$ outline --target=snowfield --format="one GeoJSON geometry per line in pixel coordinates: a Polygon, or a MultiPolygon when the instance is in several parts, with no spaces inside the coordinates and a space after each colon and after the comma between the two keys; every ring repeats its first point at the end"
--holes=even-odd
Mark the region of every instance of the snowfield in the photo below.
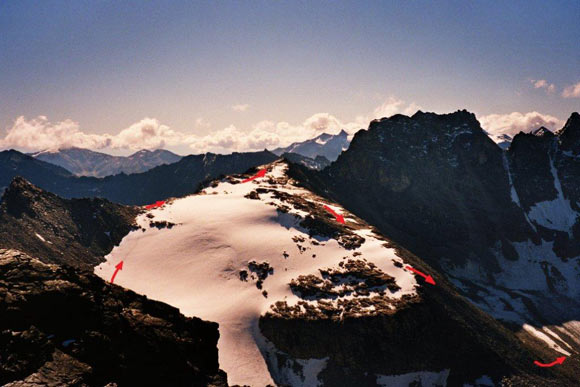
{"type": "MultiPolygon", "coordinates": [[[[394,279],[398,288],[385,293],[371,288],[369,297],[380,295],[392,299],[399,299],[404,295],[414,295],[418,285],[413,274],[403,269],[403,262],[392,249],[384,246],[385,241],[340,207],[292,184],[285,176],[286,163],[276,162],[267,166],[268,172],[265,177],[241,184],[242,178],[225,179],[198,194],[171,200],[161,207],[148,211],[136,218],[141,229],[129,233],[95,270],[96,274],[109,281],[119,261],[124,261],[123,270],[116,276],[115,283],[179,308],[183,314],[218,322],[220,333],[218,345],[220,366],[228,375],[228,383],[255,386],[290,382],[295,386],[315,386],[319,384],[317,376],[325,367],[326,359],[298,359],[304,367],[301,373],[272,361],[276,349],[259,331],[258,323],[260,316],[269,311],[276,301],[286,301],[288,305],[296,305],[299,301],[313,303],[317,301],[298,296],[288,285],[300,275],[320,275],[319,269],[340,269],[339,263],[350,259],[363,260],[394,279]],[[339,214],[344,215],[347,224],[356,227],[356,234],[365,238],[360,247],[348,249],[336,239],[314,235],[299,224],[308,213],[288,205],[277,193],[299,197],[316,206],[328,205],[339,214]],[[256,198],[246,197],[258,188],[266,189],[256,198]],[[284,205],[288,207],[285,212],[276,209],[284,205]],[[265,270],[255,269],[258,264],[265,270]]],[[[336,286],[347,292],[331,302],[339,309],[339,300],[354,298],[347,285],[341,283],[336,286]]],[[[372,307],[360,313],[378,313],[372,307]]]]}

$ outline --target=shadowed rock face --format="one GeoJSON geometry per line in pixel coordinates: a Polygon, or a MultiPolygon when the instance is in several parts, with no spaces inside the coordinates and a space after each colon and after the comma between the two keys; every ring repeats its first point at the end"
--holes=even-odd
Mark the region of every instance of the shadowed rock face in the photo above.
{"type": "Polygon", "coordinates": [[[103,199],[78,199],[66,200],[36,187],[21,178],[15,178],[5,193],[0,204],[0,248],[13,248],[41,258],[45,262],[71,265],[76,267],[89,269],[101,262],[106,254],[130,231],[135,228],[134,220],[139,211],[136,207],[131,207],[115,204],[103,199]]]}
{"type": "Polygon", "coordinates": [[[18,251],[0,249],[0,384],[10,386],[58,385],[63,386],[102,386],[112,382],[122,386],[159,386],[163,385],[186,386],[226,386],[226,375],[219,369],[217,353],[218,324],[180,315],[178,309],[106,283],[95,275],[44,263],[18,251]]]}
{"type": "MultiPolygon", "coordinates": [[[[580,115],[573,113],[563,128],[554,134],[545,129],[516,135],[508,151],[502,150],[484,133],[474,115],[465,111],[442,115],[419,112],[411,117],[397,115],[372,122],[367,130],[356,133],[348,150],[326,169],[317,172],[295,165],[289,173],[312,190],[336,201],[445,274],[477,306],[517,330],[527,323],[539,329],[544,326],[562,326],[566,323],[580,320],[580,197],[580,115]]],[[[580,335],[573,329],[563,328],[558,343],[580,352],[580,335]]],[[[577,366],[571,373],[579,376],[580,371],[577,366]]],[[[552,357],[562,355],[554,350],[552,357]]]]}

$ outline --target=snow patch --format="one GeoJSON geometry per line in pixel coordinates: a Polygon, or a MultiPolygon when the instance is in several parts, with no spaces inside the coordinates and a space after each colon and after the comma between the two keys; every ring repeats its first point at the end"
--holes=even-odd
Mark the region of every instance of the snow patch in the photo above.
{"type": "Polygon", "coordinates": [[[551,348],[564,355],[569,356],[572,354],[565,350],[547,335],[528,324],[523,325],[524,330],[525,330],[537,338],[543,341],[551,348]]]}
{"type": "Polygon", "coordinates": [[[325,368],[327,364],[328,358],[316,359],[293,359],[287,354],[279,350],[268,340],[258,332],[257,342],[260,342],[260,348],[269,368],[274,374],[274,379],[280,384],[295,387],[316,387],[324,385],[319,379],[319,375],[325,368]]]}
{"type": "Polygon", "coordinates": [[[496,276],[496,283],[501,286],[512,289],[531,290],[536,290],[544,292],[551,291],[547,279],[546,270],[549,274],[549,279],[556,290],[573,298],[580,295],[580,257],[571,258],[564,262],[554,251],[554,242],[543,241],[538,245],[534,244],[530,239],[522,242],[511,242],[518,254],[519,260],[513,261],[504,259],[499,250],[495,252],[502,270],[496,276]],[[563,278],[559,278],[553,274],[556,270],[563,278]],[[542,266],[547,267],[545,271],[542,266]]]}
{"type": "Polygon", "coordinates": [[[549,229],[557,230],[567,232],[572,239],[572,228],[576,222],[577,218],[579,214],[571,208],[570,199],[565,199],[563,193],[560,181],[552,159],[550,156],[550,165],[551,171],[554,181],[554,186],[557,192],[557,196],[555,200],[541,202],[537,203],[531,207],[528,213],[529,218],[536,223],[541,225],[549,229]]]}
{"type": "Polygon", "coordinates": [[[464,384],[463,387],[495,387],[495,385],[490,377],[486,375],[484,375],[479,378],[475,380],[474,384],[464,384]]]}

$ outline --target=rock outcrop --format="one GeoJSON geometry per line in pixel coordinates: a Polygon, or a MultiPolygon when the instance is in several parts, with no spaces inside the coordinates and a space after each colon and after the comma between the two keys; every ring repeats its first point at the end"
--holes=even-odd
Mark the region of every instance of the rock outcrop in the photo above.
{"type": "Polygon", "coordinates": [[[47,264],[18,251],[0,249],[0,384],[7,386],[102,386],[106,385],[129,386],[226,386],[226,375],[219,369],[216,344],[219,336],[217,324],[181,315],[178,309],[106,283],[95,275],[78,271],[73,268],[47,264]]]}

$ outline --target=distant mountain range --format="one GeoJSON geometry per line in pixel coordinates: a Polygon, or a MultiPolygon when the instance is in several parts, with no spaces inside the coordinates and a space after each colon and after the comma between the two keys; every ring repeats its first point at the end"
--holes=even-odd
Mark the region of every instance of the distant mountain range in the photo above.
{"type": "Polygon", "coordinates": [[[242,153],[233,153],[229,155],[219,155],[211,153],[186,156],[176,163],[158,166],[145,172],[128,175],[122,174],[102,178],[90,177],[78,177],[61,168],[16,151],[10,150],[0,152],[0,190],[5,189],[14,177],[21,176],[37,186],[66,198],[98,197],[105,198],[117,203],[143,205],[168,197],[181,196],[195,192],[203,181],[227,174],[243,172],[255,166],[276,160],[278,156],[266,151],[242,153]]]}
{"type": "Polygon", "coordinates": [[[104,177],[121,173],[130,174],[143,172],[160,165],[173,163],[179,161],[182,157],[169,151],[161,149],[152,151],[146,150],[141,150],[127,157],[115,156],[86,149],[76,148],[72,147],[55,151],[45,151],[29,154],[34,158],[62,167],[78,176],[104,177]]]}
{"type": "Polygon", "coordinates": [[[346,150],[349,146],[348,134],[343,130],[338,134],[334,135],[324,133],[312,139],[302,142],[296,142],[286,147],[275,149],[271,152],[279,156],[285,153],[295,153],[315,160],[317,156],[322,156],[331,161],[336,160],[341,153],[346,150]]]}

